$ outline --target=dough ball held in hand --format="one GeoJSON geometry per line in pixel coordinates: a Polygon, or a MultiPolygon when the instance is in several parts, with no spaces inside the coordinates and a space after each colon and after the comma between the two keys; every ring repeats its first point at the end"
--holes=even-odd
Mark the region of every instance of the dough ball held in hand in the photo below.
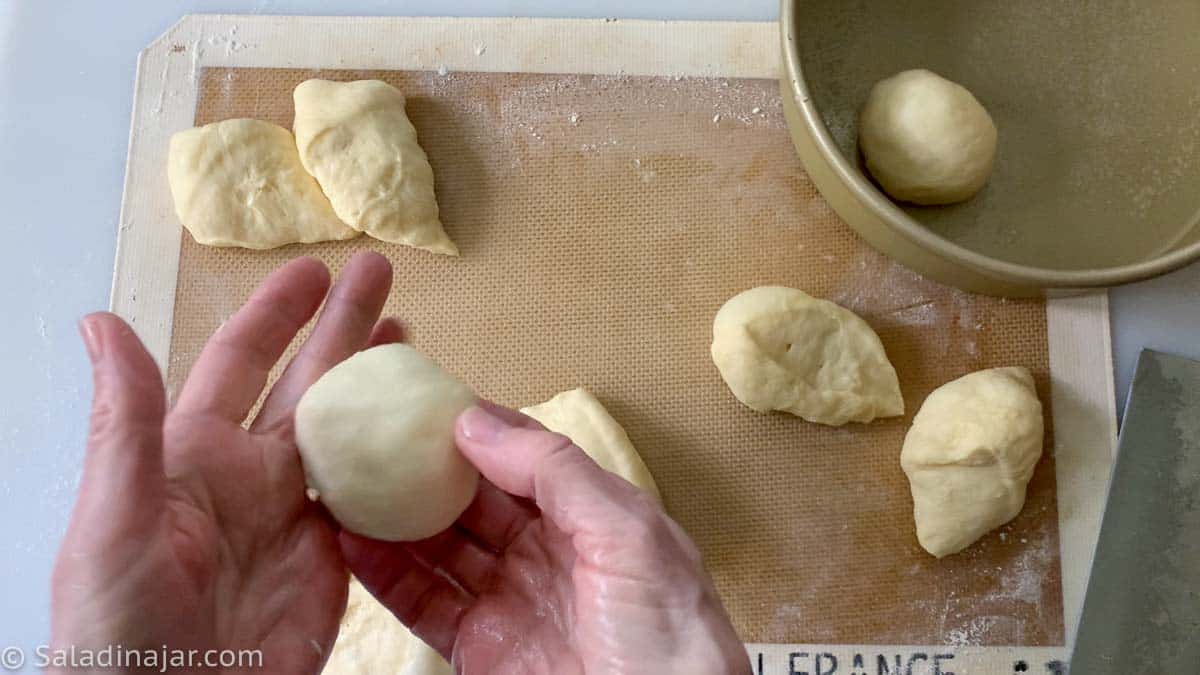
{"type": "Polygon", "coordinates": [[[988,112],[967,89],[927,70],[907,70],[877,83],[872,90],[859,118],[859,142],[868,170],[888,194],[898,200],[924,205],[948,204],[970,199],[984,186],[992,170],[997,144],[997,130],[988,112]]]}
{"type": "Polygon", "coordinates": [[[661,496],[653,478],[625,431],[596,398],[584,388],[577,388],[557,395],[544,403],[522,409],[521,412],[536,420],[549,430],[567,436],[602,468],[623,478],[634,485],[648,492],[661,502],[661,496]]]}
{"type": "Polygon", "coordinates": [[[271,123],[248,119],[231,119],[176,133],[170,139],[167,174],[176,212],[182,224],[200,244],[215,246],[237,246],[254,249],[267,249],[294,243],[306,243],[353,238],[360,233],[340,222],[315,180],[302,167],[291,132],[271,123]]]}
{"type": "Polygon", "coordinates": [[[451,526],[476,495],[478,471],[462,456],[454,442],[454,425],[457,415],[477,402],[473,391],[413,348],[402,344],[388,344],[362,351],[326,372],[302,397],[295,412],[295,435],[309,486],[317,491],[320,499],[345,529],[370,538],[391,541],[413,541],[427,538],[451,526]]]}
{"type": "Polygon", "coordinates": [[[989,531],[1013,519],[1023,507],[1027,487],[1042,452],[1043,432],[1042,408],[1031,375],[1025,368],[996,368],[972,373],[940,386],[926,398],[906,436],[901,453],[901,465],[910,481],[918,540],[923,548],[938,558],[961,551],[989,531]]]}
{"type": "Polygon", "coordinates": [[[857,315],[829,301],[817,299],[793,288],[765,286],[744,291],[727,301],[714,318],[711,355],[721,375],[739,401],[758,412],[785,411],[810,421],[833,426],[904,414],[904,404],[896,374],[875,331],[857,315]]]}
{"type": "Polygon", "coordinates": [[[295,106],[294,130],[302,164],[319,182],[338,216],[349,226],[384,241],[416,247],[439,254],[458,255],[458,249],[442,229],[434,187],[434,175],[426,155],[418,143],[416,131],[405,113],[405,98],[401,92],[381,80],[366,80],[342,83],[315,79],[303,82],[292,92],[295,106]]]}

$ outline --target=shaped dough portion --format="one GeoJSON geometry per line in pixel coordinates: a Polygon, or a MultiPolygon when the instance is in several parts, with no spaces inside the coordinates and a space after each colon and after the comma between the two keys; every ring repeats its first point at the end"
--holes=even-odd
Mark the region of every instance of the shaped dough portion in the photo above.
{"type": "Polygon", "coordinates": [[[544,403],[521,409],[523,413],[535,419],[551,431],[565,435],[569,438],[604,469],[620,476],[634,485],[648,492],[661,501],[661,496],[651,474],[624,430],[595,397],[583,387],[560,393],[544,403]]]}
{"type": "Polygon", "coordinates": [[[341,621],[339,633],[329,658],[322,672],[326,675],[452,675],[452,668],[441,655],[416,636],[385,607],[368,592],[357,579],[351,578],[346,611],[341,621]]]}
{"type": "Polygon", "coordinates": [[[291,133],[279,126],[258,120],[231,119],[176,133],[170,138],[167,173],[176,212],[182,224],[200,244],[214,246],[237,246],[254,249],[268,249],[288,244],[347,239],[360,234],[339,220],[316,182],[302,167],[291,133]]]}
{"type": "Polygon", "coordinates": [[[299,84],[294,91],[296,142],[303,165],[319,182],[338,216],[349,226],[384,241],[416,247],[439,254],[458,255],[458,249],[442,229],[434,188],[434,175],[426,155],[418,143],[416,131],[405,113],[405,99],[401,92],[380,80],[367,80],[343,83],[314,79],[299,84]]]}
{"type": "Polygon", "coordinates": [[[319,493],[320,500],[346,529],[372,538],[389,541],[413,541],[429,537],[451,526],[475,497],[478,472],[459,451],[453,437],[456,416],[477,401],[472,390],[412,347],[402,344],[387,344],[361,351],[330,369],[305,392],[295,410],[295,437],[309,485],[319,493]]]}
{"type": "Polygon", "coordinates": [[[994,122],[986,110],[967,89],[927,70],[918,69],[905,71],[877,83],[872,90],[859,118],[859,141],[868,169],[887,193],[895,199],[924,205],[947,204],[969,199],[983,187],[991,173],[996,152],[998,135],[994,122]]]}
{"type": "Polygon", "coordinates": [[[1013,519],[1023,507],[1027,486],[1042,452],[1043,434],[1042,408],[1029,371],[1023,368],[1010,367],[977,371],[943,385],[929,394],[915,417],[902,447],[901,464],[910,481],[918,540],[924,549],[939,558],[961,551],[989,531],[1013,519]]]}
{"type": "Polygon", "coordinates": [[[715,316],[711,355],[721,375],[737,399],[758,412],[785,411],[810,421],[835,426],[904,414],[904,405],[896,374],[875,331],[857,315],[829,301],[817,299],[793,288],[765,285],[745,291],[728,300],[715,316]]]}

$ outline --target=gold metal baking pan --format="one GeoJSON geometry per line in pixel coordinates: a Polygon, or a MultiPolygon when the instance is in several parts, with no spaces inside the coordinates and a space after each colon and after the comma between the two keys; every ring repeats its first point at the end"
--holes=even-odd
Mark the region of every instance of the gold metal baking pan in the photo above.
{"type": "Polygon", "coordinates": [[[1200,38],[1200,3],[1188,0],[1096,4],[1079,1],[1014,0],[1009,2],[782,0],[783,102],[794,142],[807,171],[833,208],[870,244],[925,275],[968,290],[995,295],[1031,296],[1057,289],[1113,286],[1163,274],[1200,258],[1200,38]],[[856,116],[874,82],[904,69],[927,68],[964,85],[990,110],[1000,134],[996,168],[986,188],[969,202],[952,206],[928,207],[894,203],[866,176],[856,146],[856,116]]]}

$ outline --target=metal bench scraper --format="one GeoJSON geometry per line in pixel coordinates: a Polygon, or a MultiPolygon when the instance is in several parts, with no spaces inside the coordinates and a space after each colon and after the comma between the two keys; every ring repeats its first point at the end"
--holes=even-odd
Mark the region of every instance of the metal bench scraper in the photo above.
{"type": "Polygon", "coordinates": [[[1139,358],[1123,422],[1117,456],[1070,669],[1072,675],[1200,675],[1200,362],[1145,349],[1139,358]]]}

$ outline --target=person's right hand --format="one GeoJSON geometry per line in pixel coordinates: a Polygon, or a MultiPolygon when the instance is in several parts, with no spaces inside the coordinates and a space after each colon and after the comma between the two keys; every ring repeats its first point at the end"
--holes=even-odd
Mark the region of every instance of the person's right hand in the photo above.
{"type": "Polygon", "coordinates": [[[747,652],[735,633],[691,540],[649,495],[601,468],[564,436],[551,433],[527,416],[488,403],[461,414],[455,431],[459,447],[484,475],[477,498],[451,529],[421,543],[385,543],[342,532],[341,548],[352,573],[406,625],[453,663],[461,674],[601,674],[670,673],[738,675],[751,673],[747,652]]]}

